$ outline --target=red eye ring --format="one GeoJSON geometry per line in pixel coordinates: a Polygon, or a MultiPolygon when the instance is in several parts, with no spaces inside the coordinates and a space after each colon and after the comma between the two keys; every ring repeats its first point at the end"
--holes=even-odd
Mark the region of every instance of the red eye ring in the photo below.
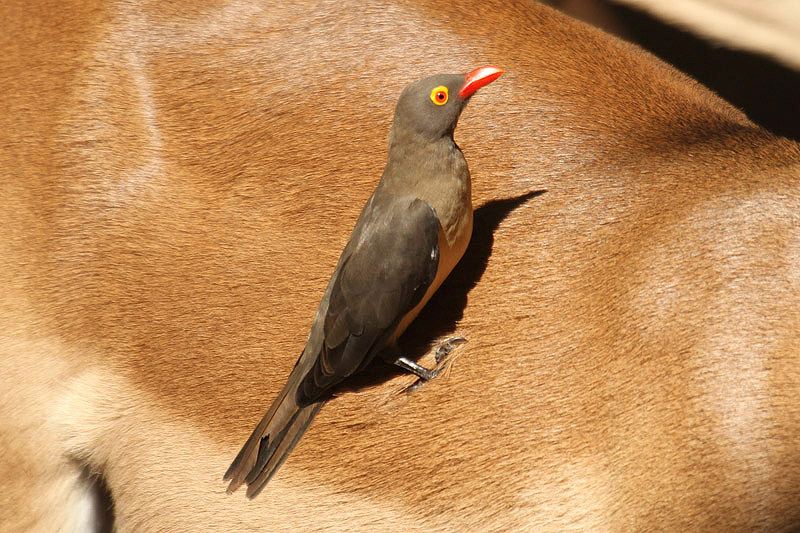
{"type": "Polygon", "coordinates": [[[431,91],[430,98],[433,103],[440,106],[446,104],[449,98],[449,92],[446,86],[438,86],[431,91]]]}

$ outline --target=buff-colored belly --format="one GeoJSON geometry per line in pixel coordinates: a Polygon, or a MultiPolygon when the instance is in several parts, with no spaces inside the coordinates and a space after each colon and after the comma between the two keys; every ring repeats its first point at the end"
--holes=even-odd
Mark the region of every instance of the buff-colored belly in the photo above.
{"type": "Polygon", "coordinates": [[[472,230],[472,214],[470,210],[461,230],[450,245],[441,227],[438,234],[438,241],[440,256],[436,276],[420,302],[402,319],[397,329],[391,338],[390,342],[396,341],[418,314],[450,273],[463,255],[470,241],[472,230]]]}

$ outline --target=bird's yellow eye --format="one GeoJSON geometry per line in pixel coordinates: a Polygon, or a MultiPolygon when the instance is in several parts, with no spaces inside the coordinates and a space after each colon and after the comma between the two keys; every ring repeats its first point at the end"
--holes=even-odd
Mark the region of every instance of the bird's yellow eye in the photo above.
{"type": "Polygon", "coordinates": [[[447,103],[449,95],[447,87],[443,86],[438,86],[433,89],[430,96],[432,102],[437,105],[443,105],[447,103]]]}

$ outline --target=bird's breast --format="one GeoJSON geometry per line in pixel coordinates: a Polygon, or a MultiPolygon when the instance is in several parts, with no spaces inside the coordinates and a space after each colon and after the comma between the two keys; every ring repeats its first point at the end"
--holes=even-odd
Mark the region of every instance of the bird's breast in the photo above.
{"type": "Polygon", "coordinates": [[[437,272],[432,288],[437,288],[449,274],[464,254],[471,238],[473,223],[473,214],[471,205],[464,205],[464,211],[458,219],[454,221],[447,227],[440,225],[440,229],[438,235],[438,242],[440,254],[437,272]]]}
{"type": "Polygon", "coordinates": [[[468,208],[456,223],[447,228],[443,227],[440,220],[440,228],[438,234],[439,260],[435,277],[433,281],[418,304],[402,319],[390,340],[392,342],[396,341],[409,325],[416,317],[435,292],[451,272],[463,255],[467,248],[471,237],[473,221],[473,216],[471,204],[467,204],[468,208]]]}

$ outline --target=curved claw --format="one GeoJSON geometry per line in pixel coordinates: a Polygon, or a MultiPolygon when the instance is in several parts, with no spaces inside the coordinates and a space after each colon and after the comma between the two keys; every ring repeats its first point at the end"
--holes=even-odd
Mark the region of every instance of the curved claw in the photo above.
{"type": "Polygon", "coordinates": [[[443,343],[438,346],[435,353],[435,360],[437,364],[440,364],[450,353],[454,348],[458,346],[467,342],[467,340],[463,337],[454,337],[447,340],[443,343]]]}

